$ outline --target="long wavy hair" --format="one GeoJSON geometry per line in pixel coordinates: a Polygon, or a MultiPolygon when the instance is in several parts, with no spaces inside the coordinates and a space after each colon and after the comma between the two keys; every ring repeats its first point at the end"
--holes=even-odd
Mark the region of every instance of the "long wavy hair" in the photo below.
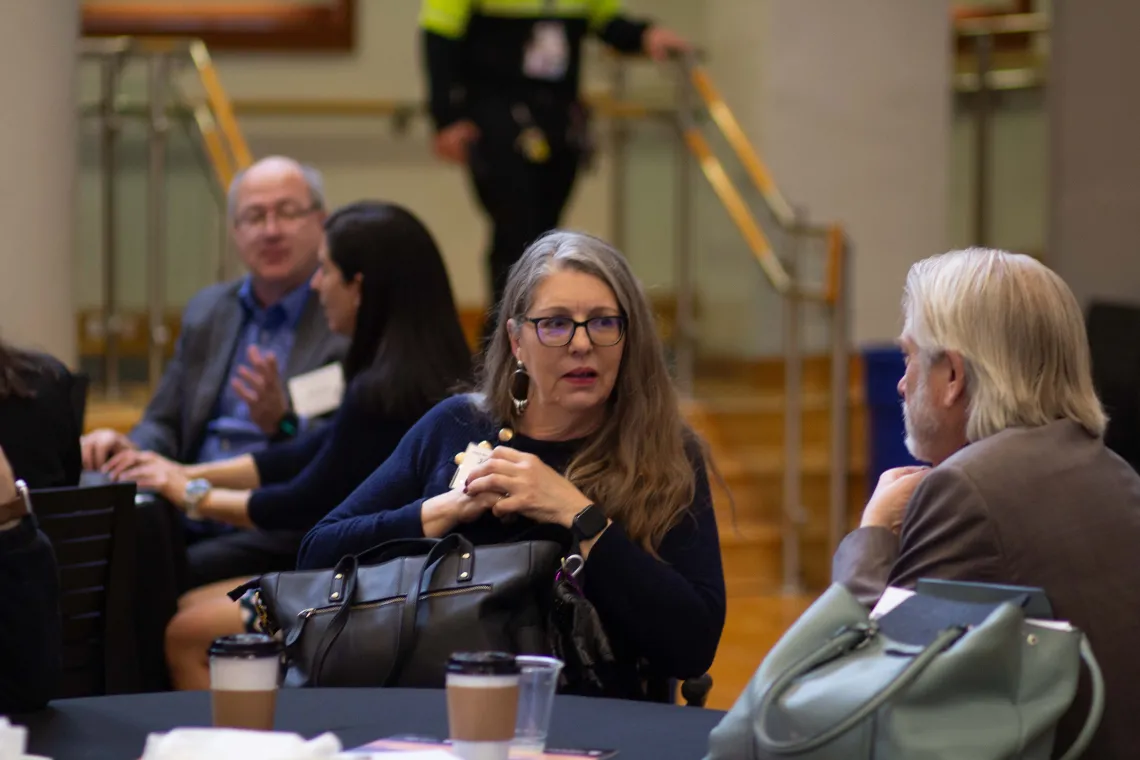
{"type": "Polygon", "coordinates": [[[527,313],[539,284],[554,271],[571,270],[595,276],[609,286],[628,322],[620,368],[602,426],[592,434],[563,474],[582,492],[601,507],[634,540],[654,556],[665,534],[682,518],[695,496],[695,471],[686,450],[686,440],[697,441],[682,419],[676,391],[670,377],[648,299],[622,254],[602,240],[582,233],[554,230],[533,243],[512,268],[497,315],[497,327],[486,350],[477,388],[485,412],[499,420],[515,419],[509,391],[515,365],[505,324],[527,313]]]}

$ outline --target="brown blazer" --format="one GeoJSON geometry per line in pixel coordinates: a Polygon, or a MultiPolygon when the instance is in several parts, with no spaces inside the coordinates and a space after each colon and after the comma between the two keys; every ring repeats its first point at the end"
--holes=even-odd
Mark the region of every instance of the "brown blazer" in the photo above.
{"type": "MultiPolygon", "coordinates": [[[[1106,708],[1098,735],[1085,756],[1102,760],[1140,757],[1140,579],[1140,475],[1073,421],[1061,420],[1036,428],[1012,428],[966,447],[929,473],[911,497],[899,537],[884,528],[860,528],[844,538],[833,560],[833,577],[871,606],[887,586],[913,587],[923,577],[1043,587],[1058,619],[1067,620],[1087,633],[1106,680],[1106,708]]],[[[1057,730],[1056,755],[1067,749],[1087,714],[1087,684],[1082,676],[1082,692],[1057,730]]]]}

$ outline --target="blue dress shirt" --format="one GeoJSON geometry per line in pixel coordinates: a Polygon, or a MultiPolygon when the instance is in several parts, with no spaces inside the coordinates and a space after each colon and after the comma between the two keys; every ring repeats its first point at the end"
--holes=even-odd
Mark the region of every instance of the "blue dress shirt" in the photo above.
{"type": "Polygon", "coordinates": [[[248,364],[248,349],[254,344],[262,354],[271,352],[275,354],[280,372],[284,373],[294,343],[298,321],[312,292],[307,282],[289,292],[272,306],[262,307],[253,296],[251,280],[247,277],[237,293],[244,312],[244,320],[231,358],[226,381],[220,391],[197,458],[198,463],[215,461],[261,450],[268,445],[269,438],[251,419],[248,406],[232,388],[231,381],[235,378],[239,367],[248,364]]]}

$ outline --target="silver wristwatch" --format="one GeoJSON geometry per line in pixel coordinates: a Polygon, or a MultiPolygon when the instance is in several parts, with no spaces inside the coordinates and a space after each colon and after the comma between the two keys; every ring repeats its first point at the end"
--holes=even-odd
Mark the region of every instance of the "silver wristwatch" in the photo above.
{"type": "Polygon", "coordinates": [[[212,484],[207,480],[202,478],[198,478],[189,481],[186,485],[183,498],[183,507],[188,518],[192,520],[200,520],[204,519],[199,513],[198,508],[202,501],[212,489],[212,484]]]}
{"type": "Polygon", "coordinates": [[[14,484],[16,495],[14,499],[9,502],[0,505],[0,530],[8,530],[18,525],[24,516],[32,515],[32,506],[30,492],[24,480],[15,480],[14,484]]]}

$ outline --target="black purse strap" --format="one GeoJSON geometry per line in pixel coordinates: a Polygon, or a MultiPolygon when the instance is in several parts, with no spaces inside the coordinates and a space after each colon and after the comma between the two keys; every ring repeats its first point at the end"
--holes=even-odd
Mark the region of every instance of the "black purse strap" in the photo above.
{"type": "Polygon", "coordinates": [[[460,580],[470,581],[473,577],[473,561],[474,547],[469,540],[459,534],[452,534],[440,539],[401,539],[378,545],[360,554],[344,556],[333,570],[333,579],[343,578],[343,592],[339,594],[338,608],[321,639],[313,658],[313,679],[318,681],[326,658],[347,624],[357,587],[359,570],[363,560],[374,560],[378,557],[390,559],[392,555],[407,556],[416,548],[430,548],[416,581],[407,594],[397,635],[396,655],[391,668],[381,685],[388,686],[396,682],[416,643],[418,605],[425,579],[438,561],[457,549],[468,556],[460,580]]]}
{"type": "Polygon", "coordinates": [[[376,545],[355,556],[360,566],[379,564],[399,556],[414,556],[426,554],[442,539],[434,538],[407,538],[403,539],[396,539],[376,545]]]}
{"type": "MultiPolygon", "coordinates": [[[[398,556],[405,556],[425,554],[437,543],[439,539],[429,538],[410,538],[406,539],[396,539],[376,545],[356,555],[357,565],[378,564],[398,556]]],[[[249,591],[260,587],[262,577],[257,577],[245,582],[226,594],[231,600],[236,601],[249,591]]],[[[336,579],[335,574],[351,555],[347,555],[338,564],[338,568],[334,573],[334,582],[336,579]]],[[[334,591],[338,584],[333,584],[334,591]]],[[[344,593],[346,599],[351,597],[344,593]]],[[[343,590],[347,593],[347,587],[343,590]]]]}
{"type": "MultiPolygon", "coordinates": [[[[458,534],[450,534],[436,543],[427,556],[416,583],[414,583],[406,596],[397,641],[397,651],[390,671],[382,686],[392,686],[396,684],[416,644],[417,632],[418,604],[424,587],[430,583],[429,576],[435,564],[453,551],[458,551],[473,557],[474,548],[469,540],[458,534]]],[[[467,581],[474,573],[467,572],[467,581]]]]}
{"type": "Polygon", "coordinates": [[[323,671],[324,662],[333,645],[346,625],[356,591],[359,562],[355,555],[347,555],[341,559],[333,570],[333,579],[344,578],[343,593],[339,594],[338,608],[317,647],[313,660],[313,679],[319,682],[319,674],[323,671]]]}

